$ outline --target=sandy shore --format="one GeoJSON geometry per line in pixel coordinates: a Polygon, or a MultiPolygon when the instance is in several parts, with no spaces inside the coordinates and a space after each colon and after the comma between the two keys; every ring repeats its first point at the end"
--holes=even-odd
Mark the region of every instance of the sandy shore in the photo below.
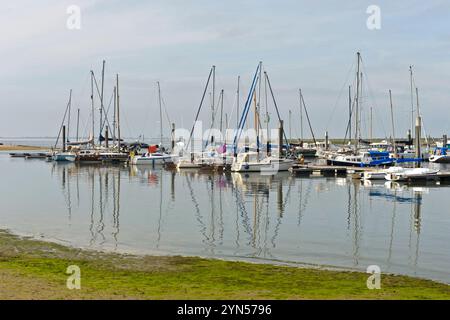
{"type": "Polygon", "coordinates": [[[6,145],[0,145],[0,151],[18,151],[25,150],[23,151],[30,150],[48,150],[51,148],[39,146],[35,146],[17,145],[8,145],[4,144],[6,145]]]}

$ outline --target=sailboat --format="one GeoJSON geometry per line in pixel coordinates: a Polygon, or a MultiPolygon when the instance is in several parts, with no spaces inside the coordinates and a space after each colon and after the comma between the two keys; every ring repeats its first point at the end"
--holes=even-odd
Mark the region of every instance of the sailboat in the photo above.
{"type": "MultiPolygon", "coordinates": [[[[120,119],[119,96],[119,77],[116,73],[116,85],[114,89],[114,129],[113,138],[114,144],[112,148],[108,146],[111,139],[109,137],[108,127],[106,127],[105,137],[102,136],[101,132],[103,128],[103,124],[107,121],[107,114],[104,108],[103,101],[104,66],[105,62],[103,60],[102,81],[102,90],[100,94],[101,105],[100,110],[100,134],[99,138],[100,146],[95,146],[93,135],[90,140],[92,145],[90,149],[84,149],[77,152],[77,156],[75,160],[78,162],[86,163],[113,162],[115,163],[128,161],[129,156],[128,153],[123,151],[122,146],[122,141],[120,133],[120,119]],[[101,146],[101,141],[105,141],[105,147],[101,146]],[[103,119],[103,112],[105,112],[105,119],[103,119]],[[115,132],[117,128],[117,139],[115,132]],[[117,146],[115,143],[117,140],[117,146]]],[[[91,69],[91,96],[92,118],[92,133],[95,133],[94,108],[94,74],[91,69]]]]}
{"type": "Polygon", "coordinates": [[[70,113],[72,97],[72,90],[70,90],[69,99],[64,115],[61,127],[60,128],[57,139],[55,145],[55,149],[58,142],[60,136],[62,131],[62,151],[58,152],[54,152],[51,156],[51,159],[58,162],[62,161],[66,162],[67,161],[73,162],[76,158],[76,153],[69,151],[66,150],[66,127],[64,123],[66,119],[67,112],[69,115],[67,123],[67,128],[69,128],[70,124],[70,113]]]}
{"type": "Polygon", "coordinates": [[[258,107],[259,103],[256,102],[256,88],[259,82],[259,88],[261,88],[261,84],[262,62],[260,62],[257,67],[247,99],[235,135],[233,143],[234,153],[234,157],[231,166],[231,171],[236,172],[269,172],[287,171],[294,163],[293,159],[288,159],[282,156],[283,146],[283,135],[285,138],[283,127],[283,122],[280,118],[277,105],[275,101],[273,93],[267,73],[268,72],[264,72],[265,78],[269,86],[280,123],[278,142],[278,155],[272,155],[270,151],[270,145],[268,141],[267,146],[267,155],[264,157],[260,151],[259,128],[259,112],[258,107]],[[244,152],[239,153],[237,152],[239,140],[245,125],[252,102],[252,97],[254,102],[255,129],[256,133],[256,151],[250,151],[248,146],[246,146],[244,152]]]}
{"type": "Polygon", "coordinates": [[[172,163],[173,161],[171,155],[164,152],[162,146],[163,135],[162,116],[161,94],[159,80],[157,83],[158,93],[160,124],[160,142],[159,147],[153,146],[149,146],[148,150],[149,151],[141,155],[135,155],[131,157],[131,164],[136,165],[150,165],[154,166],[157,165],[162,165],[168,163],[172,163]],[[157,150],[160,149],[160,151],[157,150]]]}

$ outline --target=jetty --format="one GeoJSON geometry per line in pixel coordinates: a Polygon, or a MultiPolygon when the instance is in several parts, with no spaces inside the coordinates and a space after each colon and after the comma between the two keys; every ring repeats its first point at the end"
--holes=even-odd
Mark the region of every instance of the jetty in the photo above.
{"type": "Polygon", "coordinates": [[[307,176],[313,174],[317,174],[325,176],[345,176],[349,174],[359,173],[369,171],[373,171],[377,168],[369,167],[342,166],[322,165],[302,165],[298,164],[291,167],[289,170],[292,174],[299,175],[305,175],[307,176]]]}

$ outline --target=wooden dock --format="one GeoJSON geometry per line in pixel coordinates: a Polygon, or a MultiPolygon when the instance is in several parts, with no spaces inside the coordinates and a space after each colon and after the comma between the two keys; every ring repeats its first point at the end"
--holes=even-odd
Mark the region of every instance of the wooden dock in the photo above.
{"type": "Polygon", "coordinates": [[[370,171],[374,171],[376,168],[364,167],[340,166],[318,165],[295,165],[288,170],[295,175],[303,175],[307,176],[313,174],[319,174],[325,176],[345,176],[349,174],[357,174],[363,172],[370,171]]]}

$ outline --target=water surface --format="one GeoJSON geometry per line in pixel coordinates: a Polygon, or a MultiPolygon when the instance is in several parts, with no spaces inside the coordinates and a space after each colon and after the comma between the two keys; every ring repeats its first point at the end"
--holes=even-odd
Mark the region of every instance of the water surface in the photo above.
{"type": "Polygon", "coordinates": [[[60,241],[75,246],[135,253],[195,255],[245,260],[249,259],[273,263],[283,262],[327,265],[364,270],[370,265],[380,265],[382,272],[420,276],[450,283],[450,213],[448,204],[449,186],[431,184],[409,187],[404,185],[384,183],[365,183],[348,178],[294,177],[287,173],[270,176],[234,174],[221,175],[186,171],[179,172],[143,167],[61,164],[43,161],[8,157],[7,153],[0,153],[0,226],[21,234],[30,234],[60,241]]]}

